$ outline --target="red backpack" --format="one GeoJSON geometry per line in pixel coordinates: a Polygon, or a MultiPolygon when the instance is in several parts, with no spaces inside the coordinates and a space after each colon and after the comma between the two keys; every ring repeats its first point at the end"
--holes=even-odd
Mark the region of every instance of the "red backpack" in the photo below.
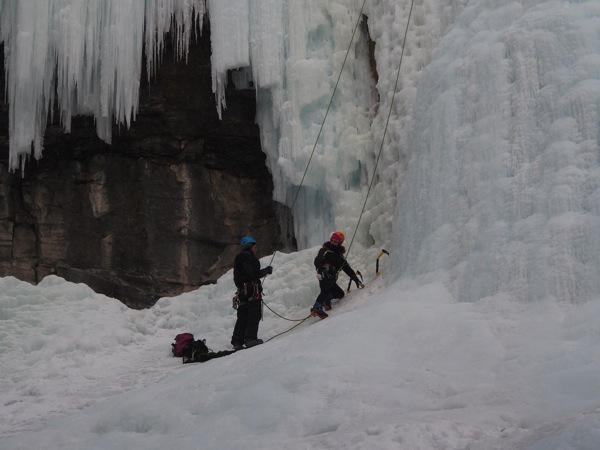
{"type": "Polygon", "coordinates": [[[172,352],[174,357],[191,357],[195,342],[193,334],[189,333],[180,333],[175,338],[175,343],[172,344],[172,352]]]}

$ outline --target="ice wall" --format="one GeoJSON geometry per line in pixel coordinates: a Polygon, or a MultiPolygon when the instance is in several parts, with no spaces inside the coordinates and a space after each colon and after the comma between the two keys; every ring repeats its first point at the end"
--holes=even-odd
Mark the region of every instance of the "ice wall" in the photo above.
{"type": "Polygon", "coordinates": [[[398,274],[445,276],[457,299],[470,301],[502,293],[527,301],[551,298],[574,304],[597,296],[600,292],[600,171],[598,167],[600,122],[600,9],[595,1],[570,2],[554,1],[503,2],[489,1],[469,2],[441,43],[419,83],[412,135],[412,154],[399,198],[396,228],[398,274]]]}
{"type": "MultiPolygon", "coordinates": [[[[374,184],[361,221],[361,227],[368,227],[368,234],[372,237],[375,247],[391,249],[395,246],[393,224],[398,222],[398,214],[404,215],[403,206],[397,203],[398,191],[405,181],[407,163],[412,153],[413,114],[420,77],[432,59],[432,55],[442,38],[453,26],[464,5],[465,0],[423,0],[418,2],[386,0],[366,1],[365,8],[366,14],[369,18],[369,33],[376,44],[374,55],[378,73],[377,89],[379,96],[378,110],[371,125],[373,137],[373,152],[379,157],[374,184]]],[[[394,249],[394,255],[398,255],[398,250],[394,249]]]]}
{"type": "MultiPolygon", "coordinates": [[[[369,53],[365,24],[352,36],[360,17],[361,2],[311,0],[307,1],[257,0],[236,2],[235,8],[212,0],[209,5],[213,43],[213,84],[219,107],[225,107],[224,89],[228,71],[242,69],[242,84],[251,79],[257,93],[257,119],[261,132],[261,140],[274,181],[274,199],[293,208],[295,232],[300,249],[323,242],[333,230],[341,229],[350,236],[357,224],[357,218],[366,196],[366,187],[373,172],[373,148],[371,128],[377,102],[374,77],[370,70],[369,53]]],[[[369,240],[365,231],[362,240],[369,240]]]]}

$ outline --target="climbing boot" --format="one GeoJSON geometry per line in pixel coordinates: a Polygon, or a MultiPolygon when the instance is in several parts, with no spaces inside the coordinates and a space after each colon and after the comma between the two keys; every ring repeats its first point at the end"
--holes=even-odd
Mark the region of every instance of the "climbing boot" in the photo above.
{"type": "Polygon", "coordinates": [[[245,348],[249,348],[253,347],[257,345],[263,344],[263,340],[261,339],[255,339],[251,340],[246,340],[244,346],[245,348]]]}
{"type": "Polygon", "coordinates": [[[328,313],[327,315],[322,309],[312,308],[311,309],[311,316],[316,317],[318,316],[319,318],[324,319],[328,317],[328,313]]]}

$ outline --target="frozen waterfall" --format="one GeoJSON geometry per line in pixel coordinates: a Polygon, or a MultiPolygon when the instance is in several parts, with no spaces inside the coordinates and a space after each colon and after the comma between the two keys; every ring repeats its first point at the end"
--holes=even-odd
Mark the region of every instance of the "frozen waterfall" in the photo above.
{"type": "Polygon", "coordinates": [[[211,20],[213,86],[218,112],[226,108],[225,87],[230,78],[237,87],[254,86],[262,145],[274,180],[274,199],[294,208],[294,226],[300,249],[320,244],[334,228],[356,236],[358,248],[387,248],[392,251],[396,274],[443,278],[458,300],[471,301],[501,293],[525,300],[552,298],[566,302],[581,302],[600,293],[600,240],[597,236],[600,210],[598,155],[600,104],[600,35],[597,31],[600,13],[596,2],[457,0],[420,2],[375,0],[362,0],[233,0],[229,1],[177,0],[101,0],[95,2],[26,0],[0,3],[1,35],[5,48],[10,114],[10,165],[15,170],[34,146],[34,156],[41,157],[44,125],[55,101],[67,132],[72,114],[93,114],[101,137],[110,142],[111,123],[130,124],[137,110],[143,49],[148,56],[149,74],[158,66],[166,31],[176,33],[181,58],[206,16],[211,20]],[[393,105],[394,82],[403,50],[400,80],[393,105]],[[372,176],[376,181],[363,214],[361,210],[372,176]],[[404,43],[410,7],[415,7],[404,43]],[[373,167],[381,145],[381,165],[373,167]]]}
{"type": "Polygon", "coordinates": [[[563,302],[582,302],[598,295],[600,291],[600,171],[598,167],[600,122],[600,35],[597,30],[600,13],[596,2],[520,2],[470,2],[439,46],[420,80],[412,133],[412,156],[398,202],[398,222],[396,227],[398,274],[449,273],[448,282],[456,298],[463,301],[473,301],[502,292],[523,300],[554,299],[563,302]]]}

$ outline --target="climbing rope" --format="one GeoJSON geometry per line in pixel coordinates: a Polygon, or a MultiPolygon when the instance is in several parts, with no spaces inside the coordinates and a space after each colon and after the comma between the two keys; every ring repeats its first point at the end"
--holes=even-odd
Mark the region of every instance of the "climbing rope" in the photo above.
{"type": "MultiPolygon", "coordinates": [[[[290,210],[293,210],[297,201],[311,162],[316,150],[317,145],[333,102],[342,74],[352,47],[356,32],[360,24],[364,7],[367,0],[363,0],[354,29],[352,33],[351,39],[342,64],[331,96],[322,122],[317,136],[300,182],[292,203],[290,210]]],[[[263,301],[263,305],[267,307],[272,312],[279,317],[285,320],[302,322],[308,318],[300,319],[292,319],[286,318],[277,313],[272,309],[263,301]]],[[[269,265],[271,265],[277,252],[275,251],[272,256],[269,265]]],[[[263,284],[265,279],[267,277],[263,278],[263,284]]]]}
{"type": "Polygon", "coordinates": [[[353,234],[346,254],[346,258],[349,253],[353,243],[360,223],[366,208],[367,201],[369,197],[376,175],[377,169],[382,152],[388,128],[396,94],[399,81],[401,67],[403,59],[404,51],[406,47],[406,41],[408,33],[410,21],[414,4],[414,0],[412,0],[408,16],[407,22],[403,39],[403,43],[394,88],[385,126],[374,168],[373,173],[363,205],[356,227],[353,234]]]}
{"type": "Polygon", "coordinates": [[[362,12],[365,6],[366,0],[364,0],[358,15],[357,21],[353,30],[350,42],[347,50],[335,84],[334,89],[332,94],[316,139],[298,188],[290,209],[293,210],[299,196],[300,191],[306,176],[310,164],[316,150],[317,145],[332,104],[345,66],[351,49],[354,38],[362,17],[362,12]]]}
{"type": "Polygon", "coordinates": [[[291,321],[302,321],[307,319],[290,319],[283,316],[279,314],[266,304],[263,299],[263,305],[268,309],[275,315],[279,317],[284,320],[291,321]]]}
{"type": "MultiPolygon", "coordinates": [[[[296,324],[290,328],[271,337],[264,342],[268,342],[275,338],[280,336],[292,330],[302,324],[302,323],[313,316],[309,315],[303,319],[301,319],[297,322],[300,322],[296,324]]],[[[290,319],[285,319],[288,320],[290,319]]]]}
{"type": "MultiPolygon", "coordinates": [[[[396,78],[389,109],[373,172],[359,217],[348,247],[345,257],[346,261],[365,211],[367,202],[371,192],[377,172],[377,168],[382,154],[397,90],[407,37],[414,4],[414,0],[412,0],[410,7],[407,21],[403,38],[403,43],[396,78]]],[[[297,191],[291,206],[292,211],[299,196],[300,190],[304,182],[311,161],[316,150],[317,145],[336,92],[345,65],[353,42],[356,31],[359,25],[366,0],[364,0],[360,10],[356,24],[353,31],[351,39],[331,97],[314,145],[297,191]]],[[[275,312],[263,300],[263,305],[279,317],[285,320],[300,322],[289,329],[270,338],[269,340],[286,333],[298,326],[311,316],[301,319],[289,319],[282,316],[275,312]]],[[[273,262],[276,252],[274,252],[271,259],[270,264],[273,262]]]]}

